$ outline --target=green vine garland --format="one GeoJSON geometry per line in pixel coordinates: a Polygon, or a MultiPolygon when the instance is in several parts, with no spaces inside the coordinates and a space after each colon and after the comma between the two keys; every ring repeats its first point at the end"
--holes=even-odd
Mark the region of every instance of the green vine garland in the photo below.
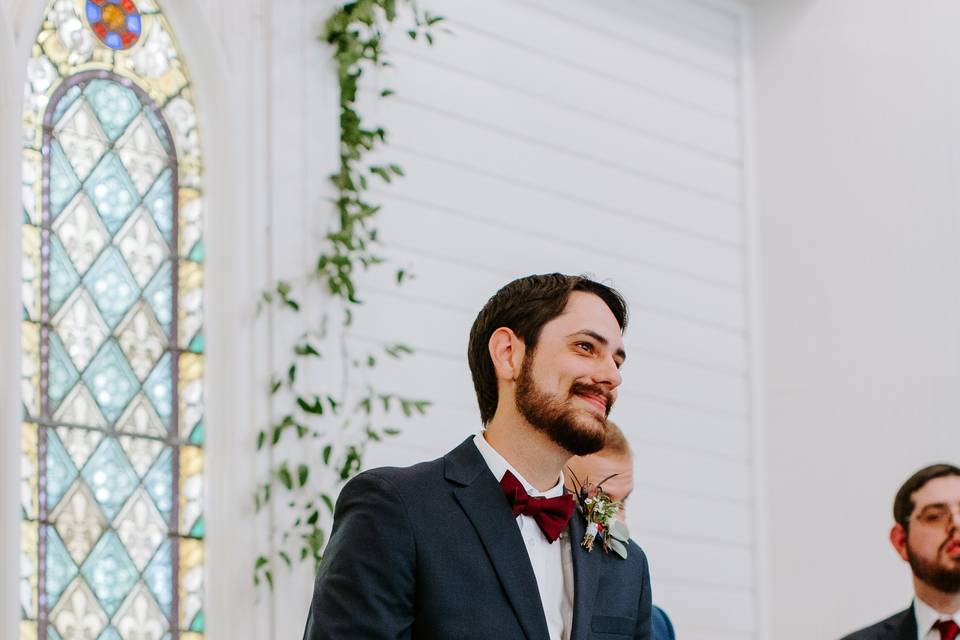
{"type": "MultiPolygon", "coordinates": [[[[367,198],[370,181],[377,179],[387,183],[405,174],[398,164],[368,164],[366,156],[388,140],[384,127],[369,127],[357,109],[358,86],[365,72],[388,66],[382,46],[388,28],[398,19],[397,0],[356,0],[338,7],[326,22],[320,39],[334,49],[340,92],[340,170],[330,176],[337,194],[334,202],[338,215],[305,286],[321,286],[343,313],[335,352],[342,359],[343,375],[340,394],[303,390],[298,369],[323,357],[329,315],[325,313],[315,327],[303,333],[291,348],[289,365],[271,380],[269,392],[274,399],[291,398],[292,405],[277,422],[258,433],[257,451],[281,457],[278,445],[291,437],[301,441],[319,441],[320,460],[286,458],[272,463],[268,479],[258,486],[253,502],[257,513],[280,498],[290,514],[290,523],[272,532],[275,553],[256,557],[253,574],[255,586],[264,582],[274,588],[275,556],[288,566],[310,560],[319,567],[333,514],[336,489],[361,470],[366,445],[400,433],[398,428],[389,424],[388,418],[398,412],[407,418],[427,412],[428,400],[404,397],[375,388],[366,376],[378,364],[378,353],[356,354],[346,340],[356,307],[361,304],[354,275],[386,261],[373,250],[381,241],[373,222],[381,207],[367,198]],[[365,380],[359,393],[351,381],[351,373],[358,373],[365,380]]],[[[298,314],[301,307],[290,282],[278,281],[272,290],[262,293],[261,307],[270,305],[298,314]]],[[[407,0],[414,20],[406,35],[433,44],[433,29],[443,18],[420,10],[412,0],[407,0]]],[[[405,344],[388,344],[382,348],[387,357],[400,359],[414,352],[405,344]]],[[[410,276],[404,268],[395,270],[396,284],[401,284],[410,276]]],[[[383,89],[379,97],[391,96],[393,90],[383,89]]]]}

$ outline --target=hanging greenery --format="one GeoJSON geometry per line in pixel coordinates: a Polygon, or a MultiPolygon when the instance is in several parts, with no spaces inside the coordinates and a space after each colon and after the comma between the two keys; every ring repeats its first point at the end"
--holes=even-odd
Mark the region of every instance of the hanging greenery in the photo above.
{"type": "MultiPolygon", "coordinates": [[[[273,586],[276,557],[289,567],[296,561],[320,564],[339,486],[361,470],[366,445],[400,433],[391,418],[398,415],[407,418],[426,413],[429,401],[401,396],[374,386],[369,375],[382,357],[401,359],[414,352],[405,344],[386,344],[381,352],[358,353],[347,339],[354,314],[361,303],[356,280],[357,274],[386,262],[375,250],[382,242],[374,223],[381,207],[368,199],[371,181],[389,182],[405,173],[398,164],[371,164],[367,155],[388,141],[385,128],[368,124],[358,109],[357,98],[361,81],[368,72],[388,66],[382,46],[387,32],[398,19],[398,0],[357,0],[339,6],[327,21],[320,40],[333,48],[340,90],[339,114],[340,136],[339,170],[329,177],[335,186],[337,219],[304,286],[320,286],[330,297],[329,310],[291,346],[289,363],[271,380],[269,392],[277,403],[288,398],[291,405],[273,425],[259,432],[256,447],[263,455],[273,454],[269,478],[258,487],[254,500],[258,513],[273,501],[281,500],[280,514],[289,514],[289,522],[278,524],[273,534],[274,556],[262,555],[255,560],[254,583],[273,586]],[[326,351],[340,358],[342,375],[339,393],[304,389],[298,371],[323,357],[326,351]],[[296,449],[320,451],[319,459],[282,458],[280,444],[290,438],[317,444],[296,449]],[[328,331],[330,313],[336,313],[340,323],[339,331],[328,331]]],[[[412,23],[406,33],[409,38],[433,45],[435,27],[443,18],[421,11],[414,2],[406,1],[412,23]]],[[[300,296],[289,281],[281,281],[263,295],[260,305],[300,314],[300,296]]],[[[395,268],[396,284],[401,284],[410,276],[404,268],[395,268]]],[[[381,99],[394,93],[384,88],[381,99]]]]}

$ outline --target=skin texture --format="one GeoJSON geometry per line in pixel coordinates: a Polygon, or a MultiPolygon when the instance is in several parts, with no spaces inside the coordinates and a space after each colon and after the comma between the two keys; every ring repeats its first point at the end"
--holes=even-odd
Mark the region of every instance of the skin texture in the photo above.
{"type": "Polygon", "coordinates": [[[561,470],[572,454],[569,441],[552,437],[548,425],[531,423],[530,418],[539,419],[518,406],[518,387],[522,395],[535,394],[535,404],[552,415],[562,414],[565,426],[584,432],[585,437],[572,440],[602,441],[606,426],[606,416],[615,399],[621,380],[619,369],[625,358],[620,327],[611,311],[599,297],[586,292],[573,292],[563,312],[542,327],[534,354],[528,354],[524,343],[509,328],[501,327],[494,331],[488,343],[498,382],[498,406],[484,433],[489,443],[538,490],[546,490],[556,485],[561,470]],[[527,388],[520,388],[521,380],[527,388]]]}
{"type": "Polygon", "coordinates": [[[957,577],[951,582],[960,586],[960,476],[947,476],[931,480],[912,494],[914,509],[910,516],[909,531],[897,522],[890,531],[890,540],[894,548],[903,560],[910,562],[914,572],[914,585],[917,596],[939,612],[949,614],[960,611],[960,588],[941,588],[951,581],[948,576],[957,577]],[[932,525],[923,521],[921,516],[925,509],[936,504],[945,505],[952,510],[952,518],[945,524],[932,525]],[[946,573],[947,578],[938,580],[930,576],[932,572],[946,573]]]}
{"type": "MultiPolygon", "coordinates": [[[[633,474],[633,460],[631,455],[608,454],[602,450],[597,453],[585,456],[572,457],[567,464],[567,469],[571,470],[582,483],[595,486],[597,482],[604,481],[602,487],[605,493],[614,500],[622,502],[625,508],[616,516],[619,520],[624,521],[627,499],[633,490],[634,485],[633,474]],[[615,476],[605,481],[610,476],[615,476]]],[[[575,492],[572,474],[565,473],[566,485],[570,491],[575,492]]]]}

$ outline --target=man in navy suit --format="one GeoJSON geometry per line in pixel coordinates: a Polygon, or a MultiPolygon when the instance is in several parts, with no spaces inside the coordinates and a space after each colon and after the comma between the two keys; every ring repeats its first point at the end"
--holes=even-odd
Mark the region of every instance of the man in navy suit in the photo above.
{"type": "MultiPolygon", "coordinates": [[[[595,491],[597,483],[602,483],[602,489],[605,494],[622,505],[618,518],[624,521],[627,501],[634,489],[633,470],[633,453],[628,442],[621,429],[613,421],[608,421],[605,442],[602,449],[593,454],[571,458],[567,465],[568,472],[565,476],[568,490],[576,492],[577,488],[574,483],[588,485],[590,491],[595,491]]],[[[675,640],[675,633],[670,619],[662,609],[654,605],[652,609],[652,640],[675,640]]]]}
{"type": "Polygon", "coordinates": [[[304,636],[305,640],[349,639],[512,640],[649,639],[651,610],[648,568],[642,549],[628,542],[626,559],[597,545],[590,552],[580,544],[587,527],[570,494],[564,492],[562,470],[570,456],[589,454],[603,447],[608,413],[615,400],[625,354],[622,335],[627,319],[626,304],[615,290],[586,278],[552,274],[521,278],[506,285],[488,301],[471,327],[468,357],[485,431],[469,438],[442,458],[407,468],[381,468],[361,473],[344,486],[337,503],[332,535],[319,570],[304,636]]]}
{"type": "Polygon", "coordinates": [[[910,607],[885,620],[847,636],[842,640],[955,640],[960,634],[960,468],[947,464],[935,464],[919,470],[904,483],[896,495],[893,511],[895,523],[890,531],[890,541],[901,558],[909,563],[912,571],[915,597],[910,607]]]}

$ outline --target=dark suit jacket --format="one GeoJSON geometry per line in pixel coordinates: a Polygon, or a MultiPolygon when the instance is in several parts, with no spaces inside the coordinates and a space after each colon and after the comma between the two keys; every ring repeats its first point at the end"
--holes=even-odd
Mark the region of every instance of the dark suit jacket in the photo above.
{"type": "Polygon", "coordinates": [[[652,606],[652,619],[651,623],[652,635],[652,640],[675,640],[675,633],[671,621],[665,612],[657,606],[652,606]]]}
{"type": "Polygon", "coordinates": [[[843,638],[842,640],[917,640],[917,623],[913,606],[907,609],[871,626],[855,632],[843,638]]]}
{"type": "MultiPolygon", "coordinates": [[[[333,531],[318,573],[303,640],[353,639],[494,640],[548,640],[548,632],[535,577],[518,526],[498,482],[470,438],[442,458],[407,468],[382,468],[361,473],[344,486],[336,506],[333,531]]],[[[575,514],[569,526],[575,583],[572,640],[650,640],[651,595],[647,562],[643,551],[631,540],[626,560],[597,548],[589,553],[579,545],[586,527],[582,516],[575,514]]]]}

